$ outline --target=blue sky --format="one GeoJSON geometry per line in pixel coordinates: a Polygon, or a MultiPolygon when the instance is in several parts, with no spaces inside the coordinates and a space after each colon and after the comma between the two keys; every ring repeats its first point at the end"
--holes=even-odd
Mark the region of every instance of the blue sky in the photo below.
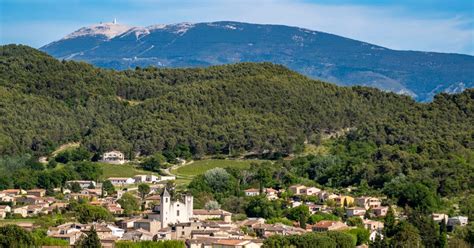
{"type": "Polygon", "coordinates": [[[373,1],[367,0],[201,0],[104,0],[100,1],[84,0],[0,0],[0,44],[17,43],[38,47],[59,39],[79,28],[100,22],[106,22],[117,18],[120,23],[135,26],[147,26],[152,24],[186,22],[201,22],[226,20],[262,23],[283,24],[302,27],[336,34],[396,49],[462,53],[474,55],[474,0],[400,0],[396,1],[382,0],[373,1]]]}

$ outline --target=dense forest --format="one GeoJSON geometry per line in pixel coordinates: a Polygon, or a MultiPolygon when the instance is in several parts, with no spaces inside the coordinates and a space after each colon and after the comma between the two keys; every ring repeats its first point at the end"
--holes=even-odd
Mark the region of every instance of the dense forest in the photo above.
{"type": "Polygon", "coordinates": [[[85,63],[57,60],[37,50],[24,46],[9,45],[0,47],[0,153],[4,156],[16,156],[27,153],[37,156],[49,153],[61,144],[80,141],[90,152],[99,154],[110,149],[123,150],[129,158],[138,153],[144,156],[185,146],[195,158],[208,154],[223,154],[237,156],[250,152],[258,154],[286,155],[301,152],[305,143],[319,145],[323,136],[342,130],[351,130],[331,143],[329,155],[303,158],[298,162],[301,169],[297,172],[323,185],[336,187],[352,185],[365,185],[379,189],[389,182],[395,185],[388,194],[396,194],[404,189],[398,188],[396,182],[406,180],[420,183],[442,195],[461,193],[474,187],[474,89],[456,95],[438,94],[430,104],[417,103],[408,97],[364,87],[341,87],[307,78],[281,66],[268,63],[246,63],[205,68],[179,69],[135,68],[135,70],[117,71],[96,68],[85,63]]]}

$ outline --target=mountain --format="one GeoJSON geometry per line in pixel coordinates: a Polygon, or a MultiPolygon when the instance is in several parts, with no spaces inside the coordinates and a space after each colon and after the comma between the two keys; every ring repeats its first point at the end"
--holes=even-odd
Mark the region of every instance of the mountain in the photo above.
{"type": "Polygon", "coordinates": [[[213,22],[209,23],[185,23],[166,25],[156,25],[145,27],[130,27],[114,23],[105,23],[82,28],[59,40],[44,46],[39,49],[59,59],[85,61],[101,67],[119,69],[152,66],[163,67],[197,67],[244,62],[270,62],[282,65],[315,79],[320,79],[340,85],[358,85],[375,87],[384,90],[409,95],[420,101],[429,101],[437,92],[450,92],[462,84],[464,89],[474,87],[474,57],[468,55],[394,50],[326,33],[301,28],[278,25],[265,25],[234,22],[213,22]]]}

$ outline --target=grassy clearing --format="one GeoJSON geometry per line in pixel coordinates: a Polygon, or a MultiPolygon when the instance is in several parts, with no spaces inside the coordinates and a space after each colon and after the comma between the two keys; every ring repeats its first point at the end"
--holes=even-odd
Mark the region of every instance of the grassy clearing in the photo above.
{"type": "Polygon", "coordinates": [[[116,165],[112,164],[102,163],[97,163],[102,167],[103,171],[103,176],[104,178],[115,177],[132,177],[139,174],[150,174],[157,175],[159,174],[153,172],[142,170],[138,168],[131,164],[116,165]]]}
{"type": "Polygon", "coordinates": [[[24,223],[34,223],[36,219],[30,218],[22,218],[20,219],[0,219],[0,226],[5,225],[11,224],[24,223]]]}
{"type": "Polygon", "coordinates": [[[219,167],[222,168],[231,167],[241,169],[246,169],[250,168],[250,164],[253,162],[261,163],[263,160],[226,160],[211,159],[207,160],[199,160],[187,165],[177,168],[179,169],[172,170],[172,173],[177,175],[180,179],[192,179],[192,177],[205,173],[208,170],[219,167]]]}

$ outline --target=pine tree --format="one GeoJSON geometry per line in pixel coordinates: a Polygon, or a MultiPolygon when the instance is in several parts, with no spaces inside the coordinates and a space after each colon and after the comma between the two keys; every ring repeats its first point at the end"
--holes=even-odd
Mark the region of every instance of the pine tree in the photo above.
{"type": "Polygon", "coordinates": [[[438,244],[438,247],[443,248],[444,248],[448,247],[447,236],[447,228],[445,220],[443,219],[440,223],[440,232],[438,244]]]}
{"type": "Polygon", "coordinates": [[[87,236],[81,239],[78,244],[78,247],[85,248],[101,248],[101,245],[100,240],[94,227],[95,226],[92,226],[90,231],[87,235],[87,236]]]}
{"type": "Polygon", "coordinates": [[[385,217],[384,222],[384,235],[387,237],[391,237],[394,235],[395,225],[396,225],[395,220],[395,216],[392,207],[389,207],[389,209],[385,217]]]}

